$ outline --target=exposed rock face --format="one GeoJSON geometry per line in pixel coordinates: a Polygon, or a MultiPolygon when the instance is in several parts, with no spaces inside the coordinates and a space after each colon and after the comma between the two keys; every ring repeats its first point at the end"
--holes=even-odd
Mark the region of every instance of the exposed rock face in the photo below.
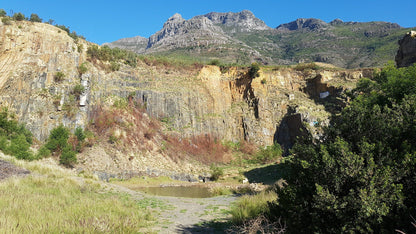
{"type": "Polygon", "coordinates": [[[168,50],[174,48],[193,46],[208,45],[208,42],[212,44],[224,44],[231,39],[225,35],[220,27],[214,25],[211,20],[205,17],[195,17],[189,20],[184,20],[180,14],[176,14],[168,19],[165,23],[162,29],[150,37],[148,42],[147,49],[151,49],[153,52],[157,51],[168,50]]]}
{"type": "MultiPolygon", "coordinates": [[[[118,72],[103,71],[101,62],[93,63],[87,61],[86,50],[91,44],[82,40],[75,41],[63,31],[51,25],[21,21],[8,26],[0,25],[0,104],[15,112],[19,118],[34,134],[41,141],[47,138],[51,129],[61,124],[72,129],[89,124],[95,104],[104,103],[115,96],[122,97],[133,96],[145,104],[147,112],[151,117],[163,119],[169,129],[173,129],[183,136],[189,136],[210,133],[224,140],[237,141],[245,140],[261,145],[269,145],[277,140],[289,148],[292,143],[300,125],[305,124],[314,135],[314,122],[325,125],[330,114],[325,100],[318,99],[321,92],[328,92],[330,97],[337,97],[347,83],[354,84],[360,77],[372,75],[369,70],[323,70],[315,71],[311,70],[299,71],[290,68],[268,69],[260,70],[258,77],[253,78],[248,75],[248,68],[231,68],[226,72],[215,66],[206,66],[199,70],[193,70],[158,68],[139,63],[136,69],[122,64],[118,72]],[[86,89],[79,97],[75,97],[72,90],[78,83],[86,89]],[[66,75],[62,81],[55,80],[56,72],[61,72],[66,75]],[[79,66],[84,63],[88,70],[81,75],[78,70],[79,66]]],[[[81,159],[95,171],[102,169],[114,173],[124,171],[151,170],[157,169],[161,174],[185,168],[183,165],[176,165],[155,150],[150,152],[132,152],[133,155],[101,149],[91,148],[90,154],[98,153],[102,160],[96,163],[87,154],[81,159]],[[131,162],[129,157],[135,158],[131,162]]],[[[199,22],[206,21],[206,26],[216,28],[209,19],[205,17],[184,21],[177,14],[166,24],[166,31],[159,32],[162,39],[174,38],[177,30],[175,25],[184,24],[190,29],[199,22]]],[[[190,172],[195,169],[188,164],[185,169],[190,172]]]]}
{"type": "Polygon", "coordinates": [[[211,20],[214,24],[221,25],[229,27],[233,27],[242,32],[249,32],[257,30],[270,30],[271,28],[266,25],[263,21],[255,17],[253,13],[247,10],[243,10],[242,12],[236,13],[229,12],[227,13],[222,13],[212,12],[205,15],[204,16],[211,20]]]}
{"type": "Polygon", "coordinates": [[[140,36],[136,36],[136,37],[129,38],[125,38],[115,41],[111,43],[105,43],[102,45],[107,45],[111,48],[117,47],[123,49],[134,51],[137,53],[144,53],[147,47],[148,43],[148,39],[140,36]]]}
{"type": "Polygon", "coordinates": [[[416,31],[410,31],[398,42],[400,46],[395,59],[398,68],[399,67],[404,67],[409,66],[415,63],[416,63],[416,31]]]}
{"type": "Polygon", "coordinates": [[[307,19],[301,18],[294,21],[292,21],[292,22],[280,25],[275,29],[283,31],[287,30],[291,31],[303,29],[316,30],[323,28],[328,27],[329,24],[321,20],[312,18],[307,19]]]}

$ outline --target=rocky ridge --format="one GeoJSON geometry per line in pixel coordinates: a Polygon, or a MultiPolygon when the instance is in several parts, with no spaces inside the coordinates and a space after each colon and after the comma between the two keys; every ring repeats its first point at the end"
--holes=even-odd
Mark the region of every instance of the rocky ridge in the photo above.
{"type": "Polygon", "coordinates": [[[135,45],[132,42],[134,38],[106,44],[111,47],[119,47],[133,50],[137,53],[150,54],[162,54],[166,56],[181,56],[196,60],[207,61],[215,59],[219,59],[226,63],[249,64],[253,62],[259,62],[265,64],[292,64],[302,62],[322,62],[334,64],[339,67],[350,68],[381,66],[394,56],[397,50],[396,43],[408,29],[401,28],[398,24],[385,22],[347,22],[337,19],[327,23],[321,20],[311,18],[307,19],[301,18],[289,23],[282,24],[275,28],[271,28],[249,11],[245,10],[237,13],[230,12],[226,13],[212,12],[204,15],[196,16],[188,20],[183,19],[180,15],[176,14],[167,20],[162,29],[150,37],[145,48],[143,39],[135,45]]]}

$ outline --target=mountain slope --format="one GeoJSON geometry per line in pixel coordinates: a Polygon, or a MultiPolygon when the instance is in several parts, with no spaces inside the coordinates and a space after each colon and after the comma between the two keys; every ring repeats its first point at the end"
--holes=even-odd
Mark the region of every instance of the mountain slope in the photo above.
{"type": "Polygon", "coordinates": [[[118,41],[107,44],[111,47],[117,47],[129,49],[141,54],[160,54],[173,57],[188,57],[202,61],[208,61],[214,59],[218,59],[228,63],[248,64],[255,61],[265,64],[290,64],[302,62],[321,62],[330,63],[340,67],[351,68],[381,66],[394,57],[398,47],[397,42],[408,29],[403,28],[396,24],[384,22],[368,22],[364,23],[350,22],[344,22],[338,19],[328,23],[318,19],[298,19],[292,22],[280,25],[275,28],[270,28],[261,20],[257,18],[248,10],[236,13],[219,13],[213,12],[186,20],[177,14],[168,19],[163,28],[148,39],[147,47],[144,49],[144,39],[135,45],[131,39],[124,39],[128,42],[118,41]]]}

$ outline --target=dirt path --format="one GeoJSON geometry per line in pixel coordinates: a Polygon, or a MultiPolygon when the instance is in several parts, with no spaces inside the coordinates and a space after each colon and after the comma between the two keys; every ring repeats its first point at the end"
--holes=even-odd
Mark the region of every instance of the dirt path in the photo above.
{"type": "Polygon", "coordinates": [[[119,185],[107,184],[110,187],[121,192],[125,192],[129,194],[135,199],[141,200],[145,198],[148,202],[148,207],[154,211],[154,215],[157,219],[157,225],[151,230],[158,233],[215,233],[222,232],[220,227],[230,216],[228,213],[232,203],[238,199],[234,196],[220,196],[208,198],[182,198],[162,196],[155,196],[132,190],[119,185]]]}

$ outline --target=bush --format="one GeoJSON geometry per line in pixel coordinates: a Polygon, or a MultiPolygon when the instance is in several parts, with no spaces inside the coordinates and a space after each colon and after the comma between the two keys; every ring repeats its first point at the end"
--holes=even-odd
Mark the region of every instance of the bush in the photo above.
{"type": "MultiPolygon", "coordinates": [[[[79,66],[78,71],[80,75],[81,75],[87,72],[88,68],[87,69],[86,63],[83,63],[79,66]]],[[[80,46],[82,46],[81,44],[80,46]]],[[[78,48],[80,48],[79,46],[78,48]]]]}
{"type": "Polygon", "coordinates": [[[249,77],[253,79],[254,78],[259,77],[259,73],[258,73],[260,69],[260,67],[258,63],[252,63],[248,72],[249,76],[249,77]]]}
{"type": "Polygon", "coordinates": [[[63,72],[59,71],[57,73],[56,71],[54,78],[55,82],[60,82],[64,80],[65,76],[65,74],[63,72]]]}
{"type": "Polygon", "coordinates": [[[42,22],[42,19],[36,14],[32,13],[29,20],[32,22],[42,22]]]}
{"type": "Polygon", "coordinates": [[[390,64],[374,76],[371,82],[367,80],[362,81],[352,93],[352,102],[338,115],[334,116],[322,139],[313,142],[311,138],[302,139],[292,150],[292,155],[287,159],[288,173],[284,178],[287,182],[287,187],[277,188],[278,200],[270,206],[273,217],[285,219],[289,232],[304,233],[392,233],[398,230],[408,233],[414,231],[409,218],[416,216],[416,121],[416,95],[414,91],[416,87],[416,65],[406,68],[397,69],[394,65],[390,64]]]}
{"type": "Polygon", "coordinates": [[[217,166],[216,167],[213,163],[213,166],[212,164],[210,168],[211,170],[211,178],[209,178],[213,181],[218,181],[220,177],[224,175],[223,169],[217,166]]]}
{"type": "Polygon", "coordinates": [[[33,154],[29,151],[30,147],[31,144],[26,141],[26,139],[25,135],[21,134],[11,139],[10,145],[7,149],[6,152],[9,154],[14,156],[19,159],[32,160],[33,160],[33,154]]]}
{"type": "Polygon", "coordinates": [[[24,14],[23,14],[19,12],[20,13],[15,13],[12,18],[17,21],[21,21],[25,20],[25,18],[24,14]]]}
{"type": "Polygon", "coordinates": [[[2,23],[5,25],[11,25],[12,23],[11,19],[8,17],[3,17],[2,19],[2,23]]]}
{"type": "Polygon", "coordinates": [[[68,167],[73,166],[71,165],[77,162],[76,153],[71,148],[71,146],[67,145],[63,150],[61,155],[60,158],[60,164],[61,164],[68,167]]]}
{"type": "Polygon", "coordinates": [[[4,9],[0,9],[0,17],[4,17],[8,15],[7,14],[5,10],[4,9]]]}
{"type": "Polygon", "coordinates": [[[209,66],[210,65],[220,66],[221,64],[220,60],[216,59],[212,60],[209,62],[209,66]]]}
{"type": "Polygon", "coordinates": [[[49,157],[51,154],[51,152],[45,145],[41,147],[38,151],[36,157],[37,158],[39,159],[49,157]]]}
{"type": "Polygon", "coordinates": [[[61,125],[51,130],[49,137],[47,143],[46,141],[45,147],[52,152],[55,152],[60,153],[67,145],[67,141],[69,137],[69,130],[63,126],[61,125]]]}
{"type": "Polygon", "coordinates": [[[85,90],[84,86],[80,84],[76,84],[78,85],[75,85],[72,91],[72,94],[76,96],[77,97],[79,97],[85,90]]]}

